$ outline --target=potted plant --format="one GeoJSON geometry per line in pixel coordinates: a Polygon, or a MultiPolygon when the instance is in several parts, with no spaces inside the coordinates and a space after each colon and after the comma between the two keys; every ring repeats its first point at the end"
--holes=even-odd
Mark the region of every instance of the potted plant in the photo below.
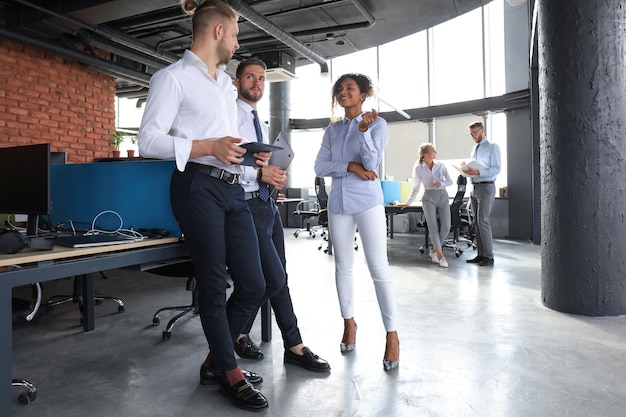
{"type": "Polygon", "coordinates": [[[119,158],[120,156],[120,149],[119,149],[121,144],[124,140],[124,132],[112,131],[110,133],[111,139],[110,143],[113,148],[113,157],[115,158],[119,158]]]}
{"type": "MultiPolygon", "coordinates": [[[[130,136],[130,141],[132,145],[136,145],[138,139],[136,135],[132,135],[134,136],[130,136]]],[[[135,153],[135,149],[128,149],[127,152],[128,157],[134,157],[135,153]]]]}

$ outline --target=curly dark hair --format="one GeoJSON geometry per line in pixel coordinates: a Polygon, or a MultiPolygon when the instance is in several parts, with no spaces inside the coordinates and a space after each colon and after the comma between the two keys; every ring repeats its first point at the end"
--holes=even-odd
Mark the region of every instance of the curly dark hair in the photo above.
{"type": "Polygon", "coordinates": [[[347,73],[339,77],[332,87],[331,108],[334,108],[336,104],[336,96],[340,93],[341,83],[347,79],[351,79],[355,81],[358,86],[361,93],[365,93],[367,98],[374,95],[374,91],[371,79],[367,75],[356,73],[347,73]]]}

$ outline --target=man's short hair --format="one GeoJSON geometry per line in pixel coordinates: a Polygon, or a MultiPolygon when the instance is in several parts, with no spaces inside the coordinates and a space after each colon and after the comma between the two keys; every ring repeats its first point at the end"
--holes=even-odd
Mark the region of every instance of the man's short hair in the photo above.
{"type": "Polygon", "coordinates": [[[468,127],[470,129],[475,129],[477,128],[484,129],[484,126],[482,122],[480,121],[475,121],[471,123],[470,123],[468,127]]]}
{"type": "Polygon", "coordinates": [[[239,79],[247,67],[253,65],[257,65],[261,67],[266,71],[267,67],[265,63],[261,59],[254,57],[243,60],[239,63],[236,70],[236,78],[239,79]]]}

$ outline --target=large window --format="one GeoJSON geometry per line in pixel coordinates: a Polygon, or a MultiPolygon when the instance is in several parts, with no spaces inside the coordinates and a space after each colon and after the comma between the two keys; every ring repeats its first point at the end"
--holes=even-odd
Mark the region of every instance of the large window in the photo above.
{"type": "MultiPolygon", "coordinates": [[[[291,119],[323,119],[331,116],[331,87],[335,80],[344,73],[356,72],[368,75],[374,83],[380,102],[373,100],[366,102],[364,108],[376,107],[382,112],[420,108],[457,103],[501,95],[507,92],[506,85],[523,86],[527,84],[527,67],[519,52],[523,49],[527,33],[522,33],[528,17],[512,15],[527,13],[524,9],[507,7],[502,0],[494,0],[487,5],[431,28],[383,45],[329,60],[330,75],[321,75],[319,64],[299,66],[296,70],[296,79],[290,81],[291,119]],[[509,55],[515,57],[513,70],[506,65],[505,44],[509,55]],[[506,80],[505,74],[516,80],[506,80]]],[[[480,118],[469,114],[428,121],[410,121],[395,129],[390,125],[391,138],[383,166],[384,174],[405,179],[420,142],[427,141],[435,143],[442,159],[464,158],[472,144],[466,140],[467,120],[480,118]]],[[[292,143],[297,156],[290,174],[291,186],[296,188],[312,186],[313,163],[321,142],[323,130],[291,131],[292,143]]],[[[495,140],[502,149],[503,170],[497,179],[506,187],[506,113],[486,115],[489,138],[495,140]]],[[[118,126],[128,127],[139,126],[140,117],[131,100],[120,100],[118,110],[118,126]]],[[[258,106],[260,117],[265,121],[269,120],[269,86],[266,86],[266,94],[258,106]]]]}
{"type": "MultiPolygon", "coordinates": [[[[425,107],[429,105],[428,69],[427,52],[427,31],[423,31],[379,47],[379,69],[380,73],[379,86],[379,93],[380,97],[395,108],[404,110],[414,108],[425,107]]],[[[393,109],[381,102],[380,111],[392,111],[393,109]]]]}
{"type": "Polygon", "coordinates": [[[482,7],[439,25],[431,29],[432,37],[431,42],[432,46],[431,57],[432,66],[431,77],[432,105],[438,105],[484,98],[484,65],[483,40],[482,7]]]}
{"type": "MultiPolygon", "coordinates": [[[[291,84],[291,118],[296,119],[313,119],[329,117],[330,113],[330,100],[331,80],[329,75],[320,75],[320,66],[317,64],[311,64],[296,68],[296,79],[289,81],[291,84]]],[[[269,90],[266,86],[266,91],[269,90]]]]}

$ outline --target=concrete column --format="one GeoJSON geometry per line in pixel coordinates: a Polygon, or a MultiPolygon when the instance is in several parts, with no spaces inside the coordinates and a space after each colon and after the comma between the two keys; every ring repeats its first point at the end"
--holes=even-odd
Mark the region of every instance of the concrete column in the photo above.
{"type": "MultiPolygon", "coordinates": [[[[282,82],[272,82],[269,84],[270,88],[270,119],[269,128],[270,140],[273,141],[281,131],[285,139],[291,144],[290,113],[291,108],[290,99],[290,81],[284,81],[282,82]]],[[[285,190],[291,187],[291,166],[287,171],[288,178],[285,190]]]]}
{"type": "Polygon", "coordinates": [[[542,205],[542,299],[547,307],[564,312],[591,316],[620,315],[626,312],[626,65],[626,0],[604,1],[572,0],[538,0],[539,96],[542,205]]]}

